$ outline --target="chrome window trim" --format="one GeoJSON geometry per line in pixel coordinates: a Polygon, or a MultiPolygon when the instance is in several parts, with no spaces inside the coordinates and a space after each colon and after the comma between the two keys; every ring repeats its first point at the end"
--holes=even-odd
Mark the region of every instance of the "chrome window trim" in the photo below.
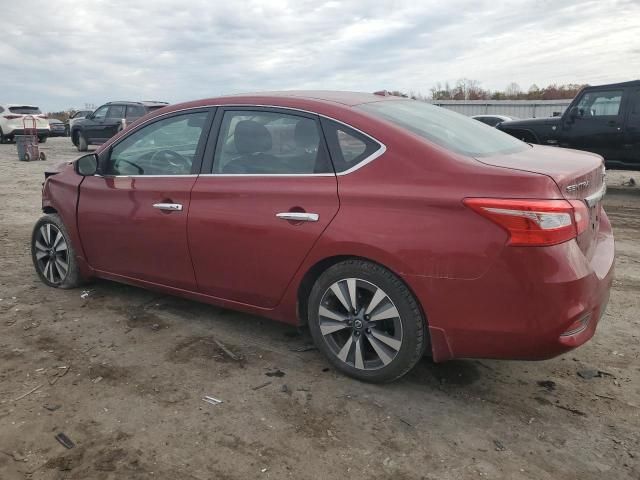
{"type": "Polygon", "coordinates": [[[379,148],[374,152],[356,165],[342,172],[334,173],[304,174],[216,174],[212,173],[208,174],[174,175],[132,175],[112,176],[104,175],[104,177],[112,178],[129,177],[135,178],[146,177],[182,177],[191,176],[214,177],[315,177],[338,176],[344,176],[356,171],[365,166],[384,154],[386,151],[386,145],[372,136],[349,124],[326,115],[298,108],[273,105],[257,104],[209,104],[186,108],[160,114],[141,123],[125,136],[112,144],[105,143],[109,149],[127,138],[132,133],[149,123],[166,116],[188,111],[209,108],[229,108],[238,107],[249,108],[253,107],[264,108],[271,108],[295,111],[318,116],[335,122],[345,126],[363,135],[378,144],[379,148]]]}

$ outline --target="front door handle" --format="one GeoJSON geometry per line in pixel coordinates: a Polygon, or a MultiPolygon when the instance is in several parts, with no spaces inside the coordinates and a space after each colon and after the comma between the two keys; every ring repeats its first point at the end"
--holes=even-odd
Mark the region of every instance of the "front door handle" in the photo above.
{"type": "Polygon", "coordinates": [[[284,220],[296,222],[317,222],[319,219],[319,214],[315,213],[297,212],[282,212],[276,214],[276,217],[284,220]]]}
{"type": "Polygon", "coordinates": [[[154,208],[165,211],[182,211],[183,207],[183,205],[182,204],[174,203],[155,203],[157,204],[153,204],[153,209],[154,208]]]}

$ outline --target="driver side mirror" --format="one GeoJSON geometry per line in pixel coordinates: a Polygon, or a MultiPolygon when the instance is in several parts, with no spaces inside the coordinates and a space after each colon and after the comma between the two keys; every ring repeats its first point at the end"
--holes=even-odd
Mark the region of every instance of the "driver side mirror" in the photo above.
{"type": "Polygon", "coordinates": [[[96,154],[90,154],[82,157],[76,160],[75,165],[76,171],[79,175],[86,176],[91,176],[96,174],[98,169],[98,158],[96,154]]]}
{"type": "Polygon", "coordinates": [[[579,110],[577,106],[573,106],[569,111],[569,113],[568,117],[570,121],[572,124],[579,115],[579,110]]]}

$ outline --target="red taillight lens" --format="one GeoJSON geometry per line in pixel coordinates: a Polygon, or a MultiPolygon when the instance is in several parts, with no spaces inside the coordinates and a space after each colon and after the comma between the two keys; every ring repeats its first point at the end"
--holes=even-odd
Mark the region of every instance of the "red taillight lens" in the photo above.
{"type": "Polygon", "coordinates": [[[11,120],[14,119],[21,118],[21,115],[4,115],[4,118],[11,120]]]}
{"type": "Polygon", "coordinates": [[[585,204],[579,200],[575,205],[565,200],[492,199],[488,198],[467,198],[462,203],[506,230],[510,236],[507,245],[520,246],[546,246],[559,244],[574,238],[585,229],[588,224],[588,210],[577,206],[577,203],[585,204]]]}

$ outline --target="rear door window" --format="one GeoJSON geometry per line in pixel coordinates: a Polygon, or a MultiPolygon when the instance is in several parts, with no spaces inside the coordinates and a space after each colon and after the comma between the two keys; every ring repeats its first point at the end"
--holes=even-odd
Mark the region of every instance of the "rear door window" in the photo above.
{"type": "Polygon", "coordinates": [[[322,123],[323,129],[326,135],[330,153],[336,173],[342,173],[351,170],[383,148],[381,144],[369,137],[351,128],[337,122],[327,119],[322,119],[322,123]]]}
{"type": "Polygon", "coordinates": [[[213,172],[217,174],[254,175],[301,175],[333,173],[318,123],[315,119],[305,116],[273,111],[261,111],[240,110],[236,111],[224,111],[215,153],[213,172]]]}
{"type": "Polygon", "coordinates": [[[123,105],[111,105],[108,110],[107,114],[107,118],[110,119],[120,119],[125,118],[125,106],[123,105]]]}
{"type": "Polygon", "coordinates": [[[126,115],[126,119],[129,120],[134,120],[141,117],[145,115],[145,110],[143,106],[139,105],[129,105],[127,106],[126,115]]]}

